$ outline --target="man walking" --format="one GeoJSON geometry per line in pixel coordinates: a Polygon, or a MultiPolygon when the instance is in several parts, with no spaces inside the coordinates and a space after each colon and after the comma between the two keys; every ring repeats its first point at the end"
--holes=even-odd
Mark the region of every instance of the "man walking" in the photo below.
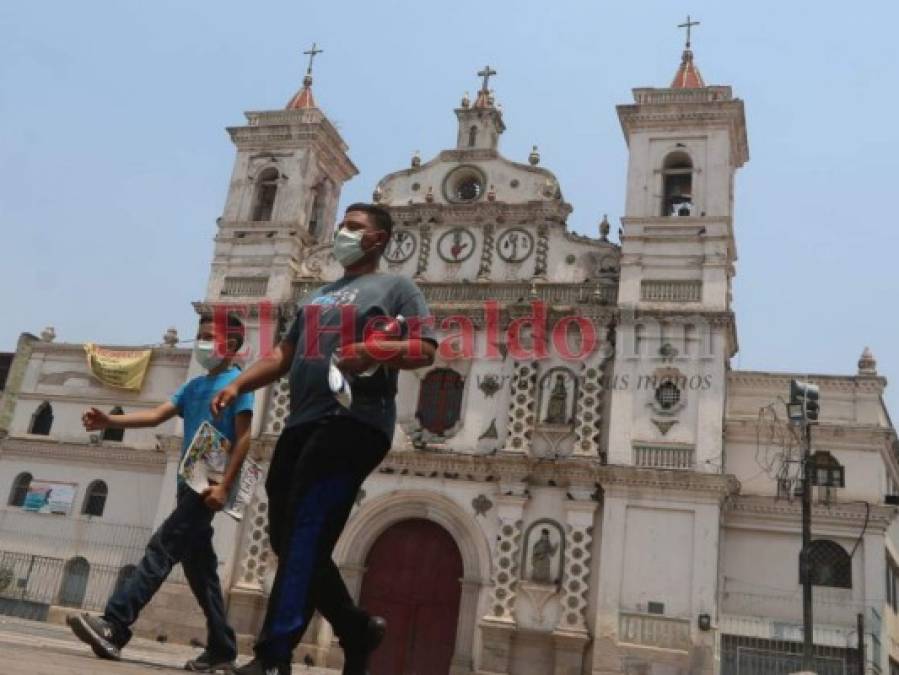
{"type": "Polygon", "coordinates": [[[243,394],[273,382],[290,371],[291,406],[286,426],[276,446],[266,482],[269,501],[270,540],[279,563],[263,626],[255,646],[256,659],[236,671],[240,675],[289,675],[291,656],[316,608],[331,623],[344,650],[344,675],[366,675],[369,656],[383,638],[386,628],[383,619],[372,617],[354,604],[331,556],[363,481],[385,457],[392,440],[396,418],[395,400],[398,370],[419,368],[432,364],[437,346],[428,325],[430,316],[421,291],[406,277],[377,273],[380,258],[392,234],[393,222],[389,212],[375,205],[354,204],[349,207],[334,239],[334,256],[346,271],[342,278],[324,286],[302,300],[290,331],[269,357],[260,360],[216,395],[211,404],[213,415],[243,394]],[[328,384],[332,356],[337,358],[337,367],[349,376],[364,373],[368,376],[351,380],[352,404],[344,408],[328,384]],[[371,338],[371,331],[402,315],[409,334],[403,339],[371,338]]]}

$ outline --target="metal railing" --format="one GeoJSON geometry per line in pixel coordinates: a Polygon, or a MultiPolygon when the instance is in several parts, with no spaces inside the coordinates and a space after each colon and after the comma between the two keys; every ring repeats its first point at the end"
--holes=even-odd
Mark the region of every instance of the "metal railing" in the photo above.
{"type": "Polygon", "coordinates": [[[633,449],[634,459],[634,465],[642,467],[688,470],[694,468],[694,449],[690,447],[635,445],[633,449]]]}
{"type": "Polygon", "coordinates": [[[651,647],[670,649],[689,650],[692,645],[690,631],[690,620],[651,614],[621,611],[619,615],[619,642],[651,647]]]}
{"type": "Polygon", "coordinates": [[[700,302],[702,293],[702,282],[693,280],[643,280],[641,286],[641,300],[645,301],[668,302],[700,302]]]}

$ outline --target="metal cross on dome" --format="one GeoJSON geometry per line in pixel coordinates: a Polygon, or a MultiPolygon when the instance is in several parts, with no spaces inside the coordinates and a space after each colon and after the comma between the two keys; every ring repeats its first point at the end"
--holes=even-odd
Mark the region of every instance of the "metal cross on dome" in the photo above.
{"type": "Polygon", "coordinates": [[[700,21],[691,21],[690,15],[687,15],[686,22],[678,25],[678,28],[686,28],[686,44],[685,48],[688,49],[691,47],[691,28],[694,26],[700,25],[700,21]]]}
{"type": "Polygon", "coordinates": [[[482,91],[489,91],[488,87],[489,79],[492,76],[497,74],[497,71],[491,68],[491,66],[487,65],[482,70],[477,73],[478,76],[483,77],[482,91]]]}
{"type": "Polygon", "coordinates": [[[306,73],[311,76],[312,70],[313,62],[316,55],[323,53],[322,49],[317,48],[317,45],[314,41],[312,47],[308,50],[304,51],[303,54],[309,56],[309,60],[306,73]]]}

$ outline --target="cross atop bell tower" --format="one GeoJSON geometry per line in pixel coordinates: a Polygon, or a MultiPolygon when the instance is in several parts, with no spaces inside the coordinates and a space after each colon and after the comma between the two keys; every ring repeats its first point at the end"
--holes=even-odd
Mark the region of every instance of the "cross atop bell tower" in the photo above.
{"type": "Polygon", "coordinates": [[[491,77],[497,75],[497,71],[487,64],[483,69],[478,71],[477,75],[482,78],[481,87],[473,104],[470,101],[467,94],[463,97],[460,108],[455,111],[460,124],[457,139],[457,149],[487,149],[496,150],[498,146],[499,135],[505,130],[501,110],[496,106],[493,92],[489,87],[491,77]]]}
{"type": "Polygon", "coordinates": [[[705,84],[697,66],[693,63],[693,53],[691,47],[691,31],[692,27],[700,25],[700,21],[692,21],[690,16],[687,14],[686,22],[678,25],[678,28],[682,28],[686,29],[686,39],[685,46],[682,56],[681,63],[671,84],[671,88],[682,89],[704,88],[705,84]]]}

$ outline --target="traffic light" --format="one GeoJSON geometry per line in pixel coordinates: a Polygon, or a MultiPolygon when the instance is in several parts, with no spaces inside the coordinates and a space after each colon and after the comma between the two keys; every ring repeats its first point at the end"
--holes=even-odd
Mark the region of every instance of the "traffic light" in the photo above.
{"type": "Polygon", "coordinates": [[[808,423],[817,423],[819,415],[819,387],[810,383],[796,380],[791,380],[790,389],[790,400],[788,406],[788,415],[791,420],[796,421],[802,421],[808,423]]]}

